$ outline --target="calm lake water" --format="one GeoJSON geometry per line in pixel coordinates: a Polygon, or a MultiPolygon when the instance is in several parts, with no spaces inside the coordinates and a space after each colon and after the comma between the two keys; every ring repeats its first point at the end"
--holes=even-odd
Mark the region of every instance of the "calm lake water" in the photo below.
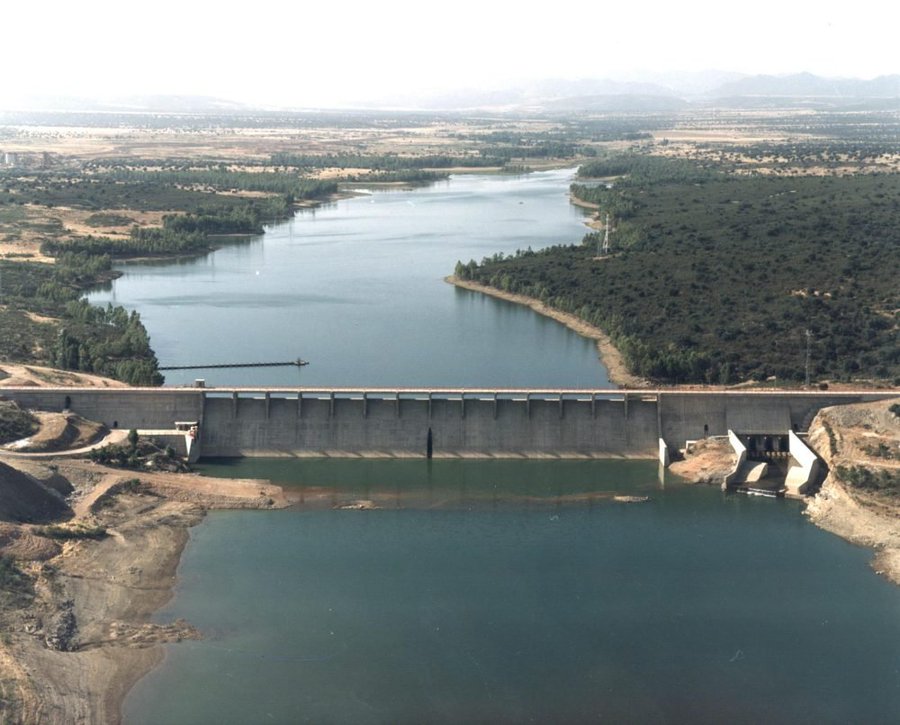
{"type": "MultiPolygon", "coordinates": [[[[187,618],[205,633],[204,640],[168,645],[165,663],[137,684],[125,704],[127,723],[362,723],[645,722],[894,723],[900,710],[900,590],[877,577],[867,565],[871,555],[813,527],[801,516],[799,503],[738,497],[659,480],[656,463],[628,461],[405,461],[249,460],[205,463],[209,474],[268,478],[291,488],[298,507],[281,512],[213,512],[194,530],[181,564],[176,595],[157,619],[187,618]],[[355,499],[374,501],[379,511],[331,510],[355,499]],[[613,494],[650,495],[647,503],[616,503],[613,494]]],[[[465,176],[423,190],[373,194],[302,214],[247,243],[231,245],[201,259],[166,265],[128,265],[111,290],[91,297],[140,311],[163,365],[309,358],[308,368],[186,372],[167,376],[172,385],[204,377],[212,384],[278,385],[603,386],[607,381],[592,344],[528,310],[455,289],[441,282],[458,260],[581,239],[584,216],[566,202],[570,172],[555,171],[518,178],[465,176]]]]}
{"type": "Polygon", "coordinates": [[[721,494],[716,489],[658,482],[656,463],[612,461],[246,461],[207,468],[218,475],[265,476],[311,495],[326,487],[334,504],[368,497],[386,508],[372,511],[322,510],[212,513],[195,529],[181,565],[176,597],[158,618],[185,617],[205,632],[205,640],[168,646],[166,662],[133,690],[125,706],[128,723],[518,723],[522,722],[759,723],[892,723],[900,709],[900,599],[897,588],[874,575],[866,564],[871,554],[809,525],[799,513],[799,503],[721,494]],[[610,494],[650,495],[647,503],[617,504],[610,494]]]}
{"type": "Polygon", "coordinates": [[[528,309],[455,288],[443,282],[457,262],[526,248],[578,242],[586,231],[584,213],[569,203],[567,192],[571,169],[515,177],[471,175],[411,191],[378,192],[298,214],[292,221],[269,228],[263,237],[225,247],[211,255],[178,263],[126,265],[110,290],[94,293],[90,299],[99,304],[110,302],[140,311],[161,365],[310,360],[309,367],[166,372],[167,384],[185,384],[200,376],[215,385],[603,387],[609,384],[593,343],[528,309]]]}

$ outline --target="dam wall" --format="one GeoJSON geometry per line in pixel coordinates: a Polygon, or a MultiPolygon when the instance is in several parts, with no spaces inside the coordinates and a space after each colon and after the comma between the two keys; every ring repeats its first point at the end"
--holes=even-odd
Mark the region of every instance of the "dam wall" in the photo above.
{"type": "Polygon", "coordinates": [[[56,412],[68,409],[89,420],[103,423],[111,428],[133,429],[159,429],[172,430],[174,421],[199,421],[202,415],[203,399],[202,392],[194,389],[160,388],[49,388],[27,387],[23,388],[0,388],[0,398],[15,400],[21,407],[56,412]]]}
{"type": "Polygon", "coordinates": [[[660,436],[671,447],[683,447],[686,440],[697,440],[711,435],[726,436],[730,430],[740,434],[768,434],[806,431],[816,413],[824,407],[884,399],[899,396],[900,392],[870,391],[851,392],[771,391],[658,391],[660,417],[660,436]]]}
{"type": "Polygon", "coordinates": [[[317,397],[207,398],[201,436],[202,455],[217,456],[252,455],[350,455],[426,456],[430,434],[434,457],[510,454],[531,456],[654,455],[658,449],[656,400],[630,400],[626,410],[624,399],[556,398],[531,397],[528,393],[506,397],[487,395],[428,395],[382,397],[367,393],[342,397],[317,397]]]}
{"type": "Polygon", "coordinates": [[[204,456],[425,456],[430,448],[434,456],[521,456],[588,457],[623,456],[658,457],[661,440],[671,450],[683,448],[688,440],[727,435],[729,429],[738,434],[769,434],[806,431],[815,413],[823,407],[897,397],[899,391],[824,392],[814,391],[550,390],[412,389],[212,388],[2,388],[0,395],[28,408],[55,411],[65,408],[110,427],[171,430],[175,421],[198,421],[200,453],[204,456]]]}

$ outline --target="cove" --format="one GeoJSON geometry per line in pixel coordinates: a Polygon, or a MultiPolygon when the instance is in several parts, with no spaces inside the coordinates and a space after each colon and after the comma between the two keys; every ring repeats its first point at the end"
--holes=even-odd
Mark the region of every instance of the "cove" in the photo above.
{"type": "Polygon", "coordinates": [[[384,508],[370,511],[329,510],[307,505],[280,512],[213,512],[193,531],[180,568],[176,596],[158,618],[185,617],[205,632],[205,640],[168,645],[165,663],[137,685],[125,703],[126,721],[136,723],[313,722],[317,723],[498,722],[784,723],[891,722],[900,708],[900,600],[896,589],[865,566],[870,554],[816,528],[799,516],[800,503],[721,494],[717,489],[659,481],[655,463],[644,461],[296,461],[247,459],[205,466],[214,475],[265,476],[308,498],[315,492],[334,504],[366,497],[384,508]],[[612,494],[649,496],[647,503],[617,504],[612,494]]]}
{"type": "Polygon", "coordinates": [[[167,371],[166,384],[185,384],[200,376],[212,385],[282,386],[605,387],[609,382],[594,345],[561,325],[519,306],[455,288],[443,282],[457,262],[523,249],[578,242],[586,231],[583,211],[569,203],[567,190],[574,171],[558,170],[519,176],[461,175],[428,187],[401,191],[379,191],[297,214],[291,221],[268,228],[263,236],[226,246],[200,259],[117,265],[123,276],[88,298],[97,305],[112,302],[140,313],[162,366],[178,365],[309,360],[308,367],[167,371]]]}

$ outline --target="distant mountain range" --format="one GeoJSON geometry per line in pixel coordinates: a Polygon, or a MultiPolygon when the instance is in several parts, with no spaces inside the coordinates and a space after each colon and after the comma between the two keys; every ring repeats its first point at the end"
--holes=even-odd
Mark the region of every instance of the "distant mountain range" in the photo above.
{"type": "Polygon", "coordinates": [[[50,96],[32,95],[8,100],[2,110],[52,111],[138,113],[210,113],[252,110],[252,106],[239,102],[208,96],[168,95],[136,95],[99,98],[89,98],[74,96],[50,96]]]}
{"type": "Polygon", "coordinates": [[[436,96],[387,100],[387,105],[436,110],[490,108],[512,110],[522,109],[551,112],[661,112],[678,110],[693,105],[732,107],[776,105],[835,107],[845,106],[900,107],[900,75],[890,75],[868,80],[845,78],[826,78],[807,73],[780,76],[768,75],[743,76],[739,74],[712,71],[704,73],[647,74],[628,80],[591,79],[577,80],[541,80],[494,93],[482,91],[468,93],[463,91],[436,96]]]}
{"type": "MultiPolygon", "coordinates": [[[[635,74],[618,79],[547,79],[524,82],[497,90],[461,90],[437,94],[408,94],[350,105],[358,110],[399,109],[440,112],[479,110],[560,114],[578,112],[611,113],[671,112],[694,106],[737,108],[747,107],[792,106],[815,108],[900,108],[900,74],[882,76],[871,80],[820,77],[809,73],[786,75],[746,75],[717,71],[677,73],[635,74]]],[[[209,114],[250,112],[258,109],[249,104],[208,96],[156,95],[133,95],[98,99],[67,97],[33,97],[4,104],[10,110],[209,114]]]]}
{"type": "Polygon", "coordinates": [[[761,75],[746,77],[722,84],[713,92],[715,97],[736,97],[757,96],[793,98],[804,97],[842,99],[883,98],[900,98],[900,75],[888,75],[869,80],[842,78],[825,78],[806,73],[781,76],[761,75]]]}

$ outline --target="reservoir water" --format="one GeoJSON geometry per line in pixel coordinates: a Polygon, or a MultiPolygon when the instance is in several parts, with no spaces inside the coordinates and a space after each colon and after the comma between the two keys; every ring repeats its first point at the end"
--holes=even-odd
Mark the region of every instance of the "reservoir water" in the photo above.
{"type": "MultiPolygon", "coordinates": [[[[900,710],[900,590],[877,577],[868,566],[871,554],[813,527],[802,517],[799,503],[727,496],[714,489],[659,481],[656,464],[644,461],[403,461],[247,459],[203,464],[209,474],[267,478],[291,488],[297,507],[279,512],[213,512],[193,530],[179,570],[176,595],[157,619],[184,617],[204,631],[204,640],[167,645],[165,662],[135,686],[124,705],[127,723],[274,723],[645,722],[894,723],[900,710]],[[646,503],[617,503],[614,495],[650,496],[646,503]],[[371,502],[377,510],[335,510],[358,501],[371,502]]],[[[579,240],[584,231],[582,214],[567,203],[566,188],[572,172],[555,171],[518,178],[465,176],[423,190],[375,193],[304,213],[248,242],[233,244],[198,260],[155,265],[127,265],[110,290],[91,297],[139,310],[163,365],[309,358],[308,368],[173,372],[170,385],[205,376],[210,384],[278,385],[603,386],[607,381],[592,344],[528,310],[452,288],[441,281],[458,260],[579,240]]]]}
{"type": "Polygon", "coordinates": [[[273,226],[260,238],[228,245],[208,256],[176,263],[127,264],[109,290],[94,293],[89,299],[98,304],[112,302],[139,311],[162,366],[308,359],[308,367],[178,371],[166,372],[167,384],[184,384],[202,376],[209,384],[264,385],[491,387],[604,387],[609,383],[593,344],[555,322],[518,306],[455,288],[443,282],[457,262],[523,249],[578,242],[586,231],[584,213],[569,203],[567,190],[573,171],[563,169],[517,177],[462,175],[432,186],[408,191],[378,192],[297,214],[293,221],[273,226]]]}
{"type": "Polygon", "coordinates": [[[244,461],[207,467],[216,475],[263,476],[303,492],[305,508],[278,512],[213,512],[194,530],[180,568],[175,600],[158,615],[163,622],[182,616],[204,630],[205,640],[168,645],[165,663],[138,684],[126,701],[126,721],[134,724],[273,723],[893,723],[900,710],[900,595],[866,565],[870,554],[812,526],[799,513],[800,503],[723,494],[712,488],[658,482],[656,463],[644,461],[244,461]],[[382,510],[332,510],[328,507],[363,498],[379,504],[382,510]],[[651,497],[646,503],[617,503],[613,493],[651,497]]]}

